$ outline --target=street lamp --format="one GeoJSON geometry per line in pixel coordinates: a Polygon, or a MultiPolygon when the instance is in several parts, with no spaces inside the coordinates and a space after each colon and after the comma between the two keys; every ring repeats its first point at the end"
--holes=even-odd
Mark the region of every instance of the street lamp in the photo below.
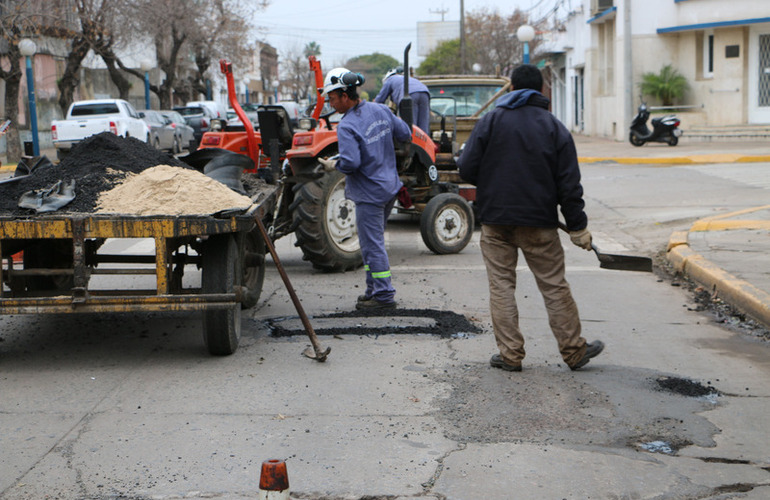
{"type": "Polygon", "coordinates": [[[26,73],[28,92],[30,119],[30,127],[32,136],[33,148],[33,156],[39,156],[39,144],[37,118],[34,83],[34,78],[31,59],[37,49],[35,42],[30,39],[22,39],[19,44],[20,53],[25,57],[26,63],[26,73]]]}
{"type": "Polygon", "coordinates": [[[145,100],[145,109],[151,109],[150,98],[150,87],[149,72],[152,67],[152,63],[149,59],[145,59],[141,61],[140,66],[144,74],[145,100]]]}
{"type": "Polygon", "coordinates": [[[279,102],[278,99],[279,87],[280,83],[279,80],[275,80],[271,83],[273,83],[274,91],[274,97],[275,101],[274,104],[276,104],[279,102]]]}
{"type": "Polygon", "coordinates": [[[535,36],[535,31],[533,27],[529,25],[523,25],[518,28],[517,32],[517,36],[520,41],[524,43],[524,48],[523,63],[529,65],[530,61],[529,42],[533,40],[535,36]]]}

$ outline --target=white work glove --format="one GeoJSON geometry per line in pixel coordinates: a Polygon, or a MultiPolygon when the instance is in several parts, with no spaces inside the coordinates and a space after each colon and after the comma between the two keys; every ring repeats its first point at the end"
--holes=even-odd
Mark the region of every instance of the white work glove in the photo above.
{"type": "Polygon", "coordinates": [[[325,172],[331,172],[337,169],[336,167],[338,156],[334,156],[328,159],[319,157],[318,159],[319,163],[323,166],[325,172]]]}
{"type": "Polygon", "coordinates": [[[569,234],[572,243],[577,246],[586,250],[591,251],[592,249],[592,237],[590,232],[586,229],[575,231],[570,231],[569,234]]]}

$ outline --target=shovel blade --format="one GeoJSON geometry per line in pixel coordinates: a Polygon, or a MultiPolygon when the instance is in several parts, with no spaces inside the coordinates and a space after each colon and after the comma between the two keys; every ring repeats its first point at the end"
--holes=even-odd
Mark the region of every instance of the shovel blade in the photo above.
{"type": "Polygon", "coordinates": [[[308,346],[302,353],[302,355],[311,359],[314,359],[320,362],[324,362],[328,356],[332,348],[328,347],[327,346],[326,350],[317,352],[312,346],[308,346]]]}
{"type": "Polygon", "coordinates": [[[645,257],[608,254],[600,252],[596,246],[592,244],[592,247],[599,260],[601,268],[607,269],[629,271],[652,272],[652,259],[645,257]]]}

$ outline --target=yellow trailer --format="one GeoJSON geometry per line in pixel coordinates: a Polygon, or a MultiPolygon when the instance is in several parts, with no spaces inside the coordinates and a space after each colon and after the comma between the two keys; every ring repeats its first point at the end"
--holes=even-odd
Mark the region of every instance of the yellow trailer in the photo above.
{"type": "Polygon", "coordinates": [[[260,195],[260,201],[245,211],[222,213],[206,216],[133,216],[129,215],[65,214],[39,215],[29,218],[0,217],[0,252],[3,262],[0,284],[0,314],[29,314],[162,311],[203,311],[203,337],[210,353],[216,355],[230,355],[237,349],[240,337],[240,309],[255,306],[261,292],[265,266],[265,245],[254,218],[269,215],[275,190],[260,195]],[[155,288],[142,290],[129,288],[113,290],[89,288],[90,277],[101,274],[128,275],[155,274],[155,288]],[[154,240],[155,255],[108,254],[100,251],[106,240],[117,238],[149,238],[154,240]],[[200,286],[184,286],[182,279],[186,265],[193,264],[201,270],[200,286]],[[15,262],[12,256],[23,251],[23,262],[15,262]]]}

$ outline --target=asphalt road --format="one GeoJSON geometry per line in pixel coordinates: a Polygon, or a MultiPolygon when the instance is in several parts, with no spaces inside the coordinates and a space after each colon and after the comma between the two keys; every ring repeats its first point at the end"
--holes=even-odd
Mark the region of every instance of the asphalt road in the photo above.
{"type": "MultiPolygon", "coordinates": [[[[663,275],[601,270],[594,255],[565,241],[569,279],[580,309],[585,337],[605,341],[607,350],[580,372],[572,372],[560,361],[532,275],[521,267],[518,297],[528,353],[522,373],[501,372],[487,366],[495,348],[488,315],[486,277],[476,234],[471,244],[459,255],[434,256],[421,243],[418,222],[401,217],[390,222],[387,238],[400,308],[462,313],[481,331],[450,324],[445,335],[383,334],[383,328],[398,325],[436,326],[440,314],[403,318],[324,318],[351,310],[364,282],[362,271],[330,275],[314,272],[289,237],[278,242],[279,255],[313,323],[328,327],[352,325],[367,330],[361,335],[323,335],[320,342],[333,350],[323,365],[299,355],[308,343],[303,336],[271,337],[270,326],[299,329],[290,298],[273,267],[269,267],[260,304],[244,314],[242,345],[232,357],[209,357],[202,342],[200,316],[183,314],[2,317],[0,325],[0,499],[77,498],[211,498],[256,498],[261,461],[274,458],[286,459],[293,498],[357,499],[436,498],[446,499],[569,498],[770,498],[770,436],[765,427],[770,408],[770,346],[735,328],[729,330],[695,308],[690,292],[663,275]]],[[[700,217],[768,203],[767,164],[742,165],[740,172],[726,165],[664,167],[643,165],[593,164],[582,167],[590,228],[602,251],[652,256],[664,250],[672,230],[685,230],[700,217]]]]}

